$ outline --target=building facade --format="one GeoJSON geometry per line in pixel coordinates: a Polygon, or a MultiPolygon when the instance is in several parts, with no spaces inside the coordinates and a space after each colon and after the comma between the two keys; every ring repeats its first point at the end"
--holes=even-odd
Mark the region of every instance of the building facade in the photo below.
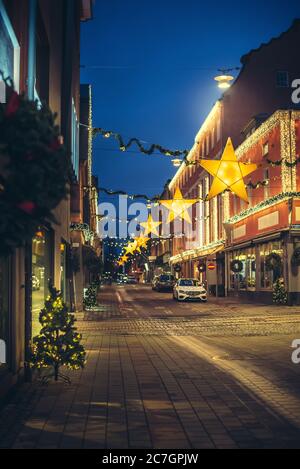
{"type": "MultiPolygon", "coordinates": [[[[36,100],[42,105],[46,102],[53,112],[57,113],[57,124],[60,128],[63,141],[71,160],[72,170],[70,186],[79,178],[80,66],[80,22],[92,19],[92,2],[83,0],[69,1],[51,0],[0,0],[0,69],[5,75],[13,78],[16,90],[26,94],[29,99],[36,100]]],[[[39,329],[38,315],[48,291],[49,280],[62,292],[66,302],[72,304],[74,288],[68,267],[68,253],[70,246],[71,201],[69,196],[54,211],[54,216],[58,223],[48,223],[38,229],[31,243],[23,248],[17,249],[9,259],[0,259],[0,338],[6,341],[7,355],[7,363],[0,365],[0,395],[4,395],[9,387],[23,377],[27,367],[31,340],[39,329]]]]}
{"type": "MultiPolygon", "coordinates": [[[[295,46],[300,40],[300,20],[295,20],[290,29],[241,58],[242,68],[233,85],[212,108],[196,136],[194,145],[188,156],[189,165],[182,164],[169,185],[171,199],[179,186],[185,198],[201,200],[191,212],[193,224],[185,228],[183,236],[171,226],[172,252],[170,262],[171,268],[178,271],[176,275],[199,278],[207,283],[211,294],[219,296],[233,294],[270,301],[274,278],[272,272],[265,273],[263,259],[273,252],[282,258],[282,272],[289,295],[289,301],[298,301],[298,277],[290,272],[290,257],[296,244],[295,214],[290,207],[297,203],[298,166],[294,161],[298,153],[298,106],[292,102],[292,81],[300,76],[300,69],[295,46]],[[198,163],[200,159],[219,159],[230,136],[241,160],[258,162],[260,167],[249,179],[250,206],[236,197],[227,193],[218,196],[209,201],[205,200],[213,179],[198,163]],[[285,207],[285,217],[281,209],[270,216],[270,209],[263,209],[273,197],[279,197],[285,207]],[[281,245],[271,243],[267,247],[263,246],[263,236],[272,236],[276,240],[280,232],[281,245]],[[240,260],[239,267],[243,270],[234,274],[230,267],[235,260],[240,260]],[[257,248],[253,250],[253,242],[257,238],[257,248]],[[277,163],[268,162],[270,158],[277,163]],[[266,131],[271,128],[271,135],[266,131]]],[[[152,249],[153,257],[168,254],[163,240],[158,247],[152,249]]]]}

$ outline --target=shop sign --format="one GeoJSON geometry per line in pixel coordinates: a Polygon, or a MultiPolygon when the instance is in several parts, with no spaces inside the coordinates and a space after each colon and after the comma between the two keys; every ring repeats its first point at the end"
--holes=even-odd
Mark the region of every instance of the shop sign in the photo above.
{"type": "Polygon", "coordinates": [[[207,265],[207,269],[210,271],[214,271],[216,268],[216,264],[211,262],[210,261],[207,265]]]}

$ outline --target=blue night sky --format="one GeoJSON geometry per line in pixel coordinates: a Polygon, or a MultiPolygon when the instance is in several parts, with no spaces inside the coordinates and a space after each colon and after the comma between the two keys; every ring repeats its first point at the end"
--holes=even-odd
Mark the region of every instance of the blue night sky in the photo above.
{"type": "MultiPolygon", "coordinates": [[[[106,1],[96,0],[94,11],[94,20],[82,26],[82,47],[81,64],[87,66],[82,71],[81,82],[93,84],[93,115],[94,125],[121,133],[126,140],[134,136],[150,143],[157,143],[172,149],[189,149],[193,144],[194,138],[203,120],[214,103],[221,95],[213,79],[219,68],[227,68],[240,65],[240,57],[288,28],[294,18],[300,16],[299,0],[280,1],[256,0],[249,2],[224,1],[204,2],[197,0],[112,0],[106,1]]],[[[98,137],[94,143],[94,173],[99,176],[101,186],[113,189],[122,189],[132,193],[147,193],[151,195],[160,193],[166,180],[172,177],[176,172],[167,156],[143,156],[133,146],[128,154],[120,152],[116,142],[98,137]]]]}

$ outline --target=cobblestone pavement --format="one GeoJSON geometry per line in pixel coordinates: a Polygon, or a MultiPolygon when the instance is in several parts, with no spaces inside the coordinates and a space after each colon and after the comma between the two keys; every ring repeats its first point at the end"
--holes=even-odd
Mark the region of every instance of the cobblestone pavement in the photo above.
{"type": "Polygon", "coordinates": [[[84,342],[89,356],[85,370],[71,374],[72,386],[52,383],[45,387],[36,382],[22,386],[0,414],[0,447],[5,448],[259,448],[300,448],[300,367],[291,363],[291,342],[300,335],[300,310],[296,308],[278,308],[238,304],[233,300],[211,301],[207,304],[178,304],[172,301],[169,294],[158,294],[143,286],[130,287],[111,287],[101,291],[100,297],[101,305],[97,310],[78,314],[78,327],[84,334],[84,342]]]}

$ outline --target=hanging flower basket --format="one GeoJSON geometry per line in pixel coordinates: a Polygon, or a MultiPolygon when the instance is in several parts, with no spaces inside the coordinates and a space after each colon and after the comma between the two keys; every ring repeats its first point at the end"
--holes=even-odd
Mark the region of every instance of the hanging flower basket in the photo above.
{"type": "Polygon", "coordinates": [[[52,211],[67,194],[66,183],[67,185],[69,168],[66,152],[60,141],[59,129],[55,124],[55,116],[46,105],[39,109],[36,103],[30,101],[23,96],[10,89],[7,104],[0,104],[0,240],[0,256],[10,255],[14,248],[22,246],[27,241],[31,240],[38,226],[50,221],[55,222],[52,211]]]}
{"type": "Polygon", "coordinates": [[[236,260],[232,260],[230,264],[230,268],[233,273],[239,273],[243,271],[243,262],[238,259],[234,259],[236,260]]]}

